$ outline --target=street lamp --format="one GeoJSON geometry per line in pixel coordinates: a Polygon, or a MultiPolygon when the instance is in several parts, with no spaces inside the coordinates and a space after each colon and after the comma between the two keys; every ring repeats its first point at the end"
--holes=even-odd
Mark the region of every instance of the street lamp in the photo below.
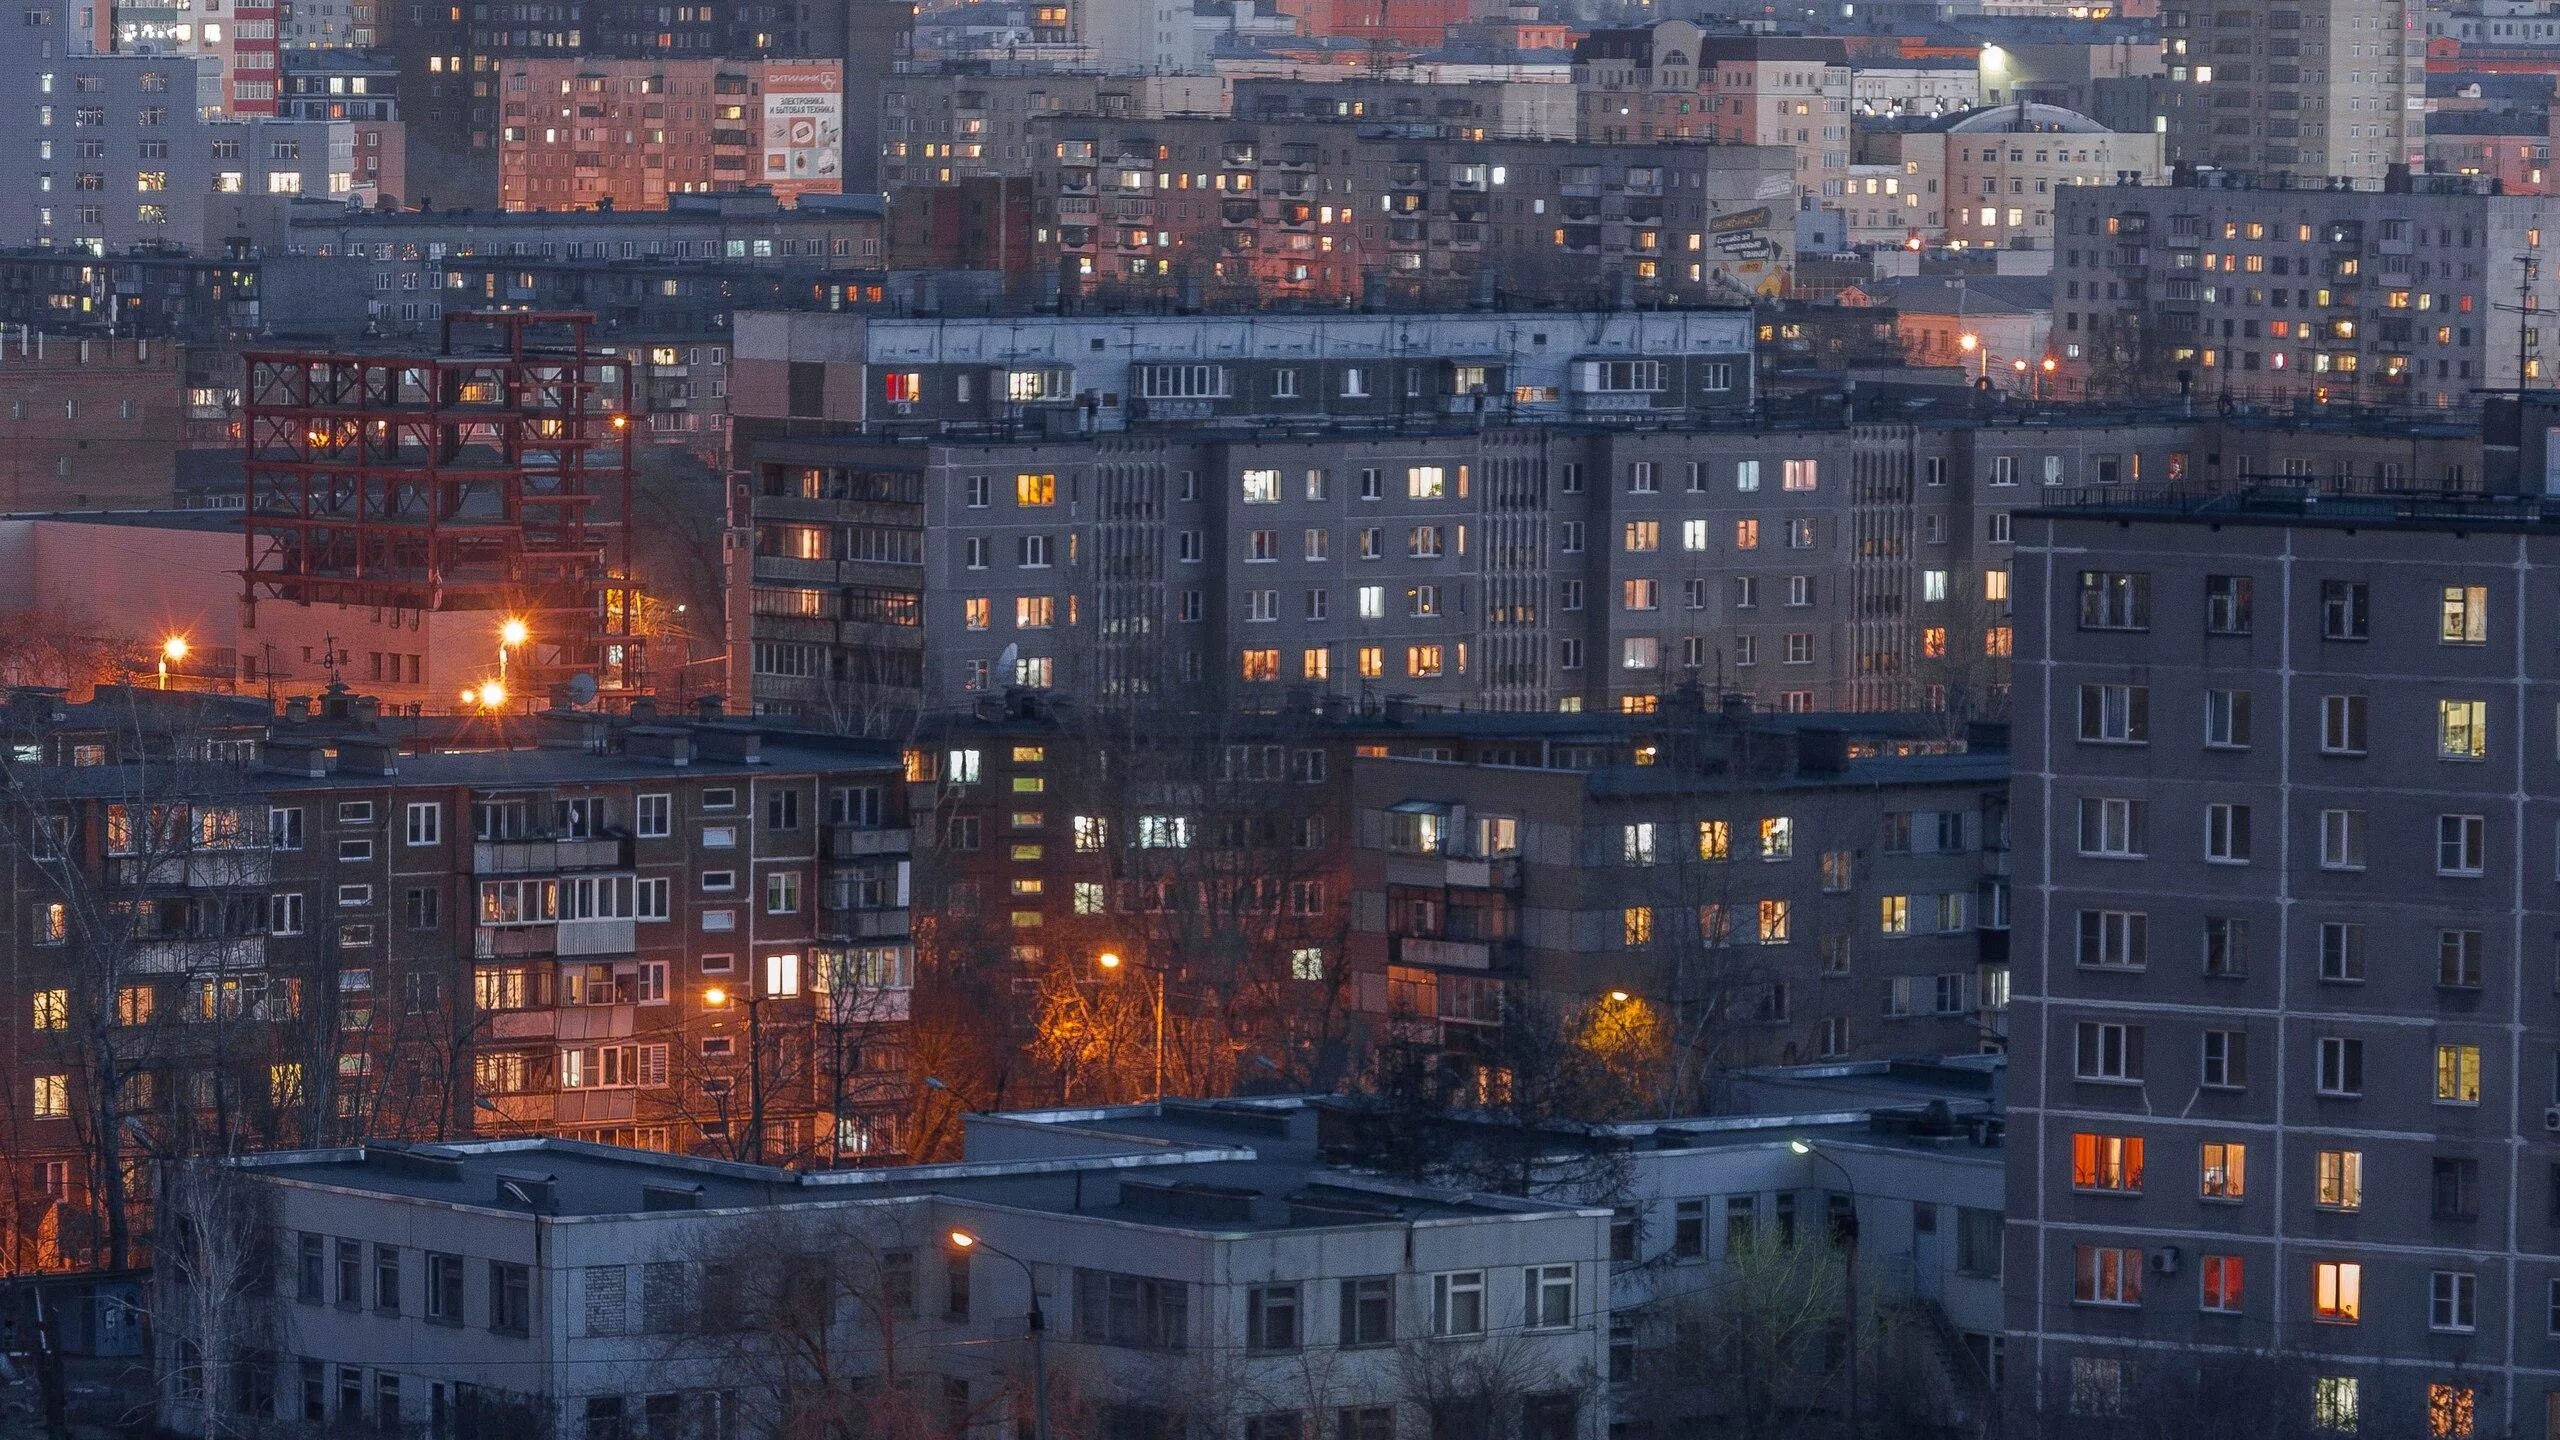
{"type": "Polygon", "coordinates": [[[1848,1419],[1846,1433],[1853,1437],[1857,1434],[1860,1411],[1860,1399],[1857,1316],[1856,1262],[1859,1225],[1857,1209],[1858,1195],[1854,1180],[1839,1162],[1804,1139],[1791,1139],[1788,1146],[1796,1155],[1809,1157],[1830,1165],[1841,1177],[1850,1200],[1850,1207],[1842,1231],[1844,1255],[1844,1315],[1847,1331],[1847,1364],[1846,1368],[1848,1419]]]}
{"type": "Polygon", "coordinates": [[[1958,347],[1968,356],[1980,354],[1980,378],[1987,379],[1991,356],[1980,335],[1973,332],[1966,332],[1958,336],[1958,347]]]}
{"type": "MultiPolygon", "coordinates": [[[[1152,972],[1155,977],[1153,1026],[1154,1036],[1154,1101],[1161,1103],[1165,1094],[1166,1060],[1165,1037],[1166,1009],[1166,973],[1161,966],[1138,966],[1152,972]]],[[[1107,973],[1115,973],[1130,963],[1116,952],[1106,950],[1096,956],[1096,965],[1107,973]]]]}
{"type": "Polygon", "coordinates": [[[499,665],[499,679],[502,685],[508,675],[511,652],[526,643],[529,637],[529,628],[521,618],[510,617],[504,620],[500,628],[499,665]]]}
{"type": "Polygon", "coordinates": [[[1025,1277],[1029,1298],[1027,1329],[1032,1343],[1035,1392],[1035,1419],[1033,1440],[1050,1440],[1045,1372],[1045,1322],[1040,1302],[1036,1276],[1027,1262],[986,1242],[972,1231],[953,1227],[946,1236],[950,1245],[963,1254],[977,1249],[1005,1258],[1021,1269],[1025,1277]]]}
{"type": "Polygon", "coordinates": [[[479,686],[476,693],[477,702],[485,710],[496,711],[505,706],[507,699],[507,688],[502,682],[492,679],[479,686]]]}
{"type": "Polygon", "coordinates": [[[189,643],[183,635],[173,634],[165,638],[160,648],[158,667],[158,688],[165,692],[169,687],[170,666],[184,661],[190,650],[189,643]]]}
{"type": "Polygon", "coordinates": [[[748,1102],[746,1159],[751,1163],[762,1163],[764,1102],[761,1039],[761,1006],[765,997],[757,994],[751,975],[743,994],[735,994],[720,985],[706,986],[701,995],[705,1008],[715,1010],[725,1009],[735,1002],[743,1002],[746,1011],[748,1035],[748,1102]]]}

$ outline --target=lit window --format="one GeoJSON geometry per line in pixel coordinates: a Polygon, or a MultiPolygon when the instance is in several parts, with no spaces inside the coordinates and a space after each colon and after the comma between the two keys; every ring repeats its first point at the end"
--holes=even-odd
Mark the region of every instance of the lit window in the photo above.
{"type": "Polygon", "coordinates": [[[2361,1309],[2361,1265],[2353,1262],[2318,1262],[2314,1269],[2314,1318],[2321,1323],[2353,1325],[2359,1322],[2361,1309]]]}

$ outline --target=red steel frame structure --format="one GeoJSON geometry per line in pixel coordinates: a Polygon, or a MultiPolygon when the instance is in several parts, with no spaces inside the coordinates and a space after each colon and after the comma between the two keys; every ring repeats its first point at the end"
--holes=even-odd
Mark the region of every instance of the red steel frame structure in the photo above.
{"type": "Polygon", "coordinates": [[[607,694],[645,689],[641,638],[635,633],[629,528],[634,470],[631,376],[617,356],[590,344],[594,316],[579,313],[471,312],[446,315],[439,352],[255,351],[245,354],[246,599],[490,613],[493,631],[508,618],[523,619],[532,638],[512,659],[513,689],[529,699],[583,671],[607,694]]]}

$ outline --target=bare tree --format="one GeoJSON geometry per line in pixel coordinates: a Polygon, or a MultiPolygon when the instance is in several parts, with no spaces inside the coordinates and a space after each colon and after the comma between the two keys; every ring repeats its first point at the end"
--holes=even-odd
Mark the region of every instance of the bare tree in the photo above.
{"type": "Polygon", "coordinates": [[[188,1422],[188,1431],[204,1440],[265,1433],[273,1419],[235,1401],[256,1391],[244,1383],[250,1367],[265,1364],[273,1332],[275,1238],[263,1187],[232,1164],[212,1159],[193,1159],[167,1167],[162,1177],[155,1265],[157,1342],[161,1350],[160,1382],[164,1417],[188,1422]]]}

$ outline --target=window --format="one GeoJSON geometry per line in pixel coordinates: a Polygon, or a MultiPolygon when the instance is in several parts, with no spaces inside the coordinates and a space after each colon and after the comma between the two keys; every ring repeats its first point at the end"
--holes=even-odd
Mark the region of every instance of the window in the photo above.
{"type": "Polygon", "coordinates": [[[2363,582],[2341,581],[2324,581],[2322,589],[2323,639],[2343,641],[2360,641],[2368,639],[2370,619],[2368,586],[2363,582]]]}
{"type": "Polygon", "coordinates": [[[672,797],[667,794],[642,794],[635,798],[635,834],[639,839],[667,838],[672,833],[672,797]]]}
{"type": "Polygon", "coordinates": [[[2487,606],[2485,586],[2444,586],[2441,592],[2439,641],[2449,645],[2484,645],[2487,640],[2487,606]]]}
{"type": "Polygon", "coordinates": [[[2243,1089],[2247,1083],[2247,1039],[2245,1030],[2208,1029],[2202,1033],[2200,1081],[2206,1088],[2243,1089]]]}
{"type": "Polygon", "coordinates": [[[1393,1276],[1348,1278],[1339,1283],[1339,1344],[1346,1348],[1383,1346],[1394,1343],[1394,1299],[1393,1276]]]}
{"type": "Polygon", "coordinates": [[[2113,1082],[2140,1081],[2143,1077],[2143,1026],[2112,1022],[2082,1022],[2077,1025],[2075,1074],[2081,1079],[2113,1082]]]}
{"type": "Polygon", "coordinates": [[[2251,743],[2251,692],[2244,690],[2208,689],[2205,694],[2204,744],[2209,748],[2246,749],[2251,743]]]}
{"type": "Polygon", "coordinates": [[[1574,1296],[1575,1288],[1574,1267],[1570,1264],[1528,1266],[1524,1271],[1524,1329],[1569,1329],[1575,1322],[1574,1296]]]}
{"type": "Polygon", "coordinates": [[[2216,801],[2207,805],[2206,816],[2205,859],[2215,863],[2244,864],[2251,859],[2251,806],[2216,801]]]}
{"type": "Polygon", "coordinates": [[[2359,1322],[2361,1307],[2361,1265],[2353,1262],[2322,1261],[2314,1265],[2314,1319],[2322,1323],[2353,1325],[2359,1322]]]}
{"type": "Polygon", "coordinates": [[[530,1284],[528,1266],[492,1260],[489,1269],[490,1286],[488,1327],[492,1332],[522,1336],[528,1332],[530,1308],[530,1284]]]}
{"type": "Polygon", "coordinates": [[[2140,1249],[2096,1246],[2077,1246],[2075,1250],[2074,1301],[2083,1305],[2139,1306],[2144,1255],[2140,1249]]]}
{"type": "Polygon", "coordinates": [[[2084,855],[2118,858],[2138,858],[2146,852],[2146,805],[2140,800],[2108,797],[2083,797],[2079,803],[2079,852],[2084,855]]]}
{"type": "Polygon", "coordinates": [[[1299,1287],[1294,1284],[1251,1287],[1247,1295],[1247,1349],[1264,1353],[1294,1351],[1300,1347],[1299,1304],[1299,1287]]]}
{"type": "Polygon", "coordinates": [[[2326,695],[2322,702],[2321,748],[2324,754],[2363,755],[2367,747],[2367,697],[2360,695],[2326,695]]]}
{"type": "Polygon", "coordinates": [[[2476,1392],[2474,1388],[2443,1383],[2430,1383],[2428,1387],[2428,1434],[2436,1440],[2468,1440],[2475,1434],[2476,1414],[2476,1392]]]}
{"type": "Polygon", "coordinates": [[[2437,871],[2440,875],[2474,877],[2482,875],[2485,869],[2485,819],[2478,815],[2441,815],[2438,821],[2437,871]]]}
{"type": "Polygon", "coordinates": [[[2078,964],[2083,967],[2129,969],[2143,969],[2147,958],[2147,919],[2143,912],[2084,910],[2078,913],[2078,964]]]}
{"type": "Polygon", "coordinates": [[[2200,1309],[2212,1313],[2238,1314],[2242,1311],[2243,1282],[2243,1261],[2241,1256],[2208,1254],[2202,1257],[2200,1268],[2200,1309]]]}
{"type": "Polygon", "coordinates": [[[2472,929],[2444,929],[2439,931],[2439,965],[2437,985],[2449,988],[2479,988],[2482,984],[2482,956],[2484,945],[2484,932],[2472,929]]]}
{"type": "Polygon", "coordinates": [[[1485,1275],[1483,1271],[1460,1271],[1433,1275],[1433,1302],[1432,1335],[1439,1337],[1476,1336],[1487,1332],[1485,1275]]]}
{"type": "Polygon", "coordinates": [[[2438,1156],[2431,1160],[2431,1218],[2442,1221],[2469,1221],[2477,1219],[2479,1211],[2479,1162],[2474,1158],[2438,1156]]]}
{"type": "Polygon", "coordinates": [[[404,822],[404,842],[410,846],[432,846],[441,842],[441,804],[436,802],[412,802],[405,805],[404,822]]]}
{"type": "Polygon", "coordinates": [[[400,1310],[400,1273],[399,1250],[393,1246],[377,1244],[373,1247],[374,1267],[374,1305],[377,1310],[395,1314],[400,1310]]]}
{"type": "Polygon", "coordinates": [[[2239,1200],[2245,1198],[2245,1145],[2236,1143],[2209,1142],[2200,1145],[2200,1198],[2219,1200],[2239,1200]]]}
{"type": "Polygon", "coordinates": [[[2142,1189],[2144,1165],[2144,1140],[2138,1136],[2116,1136],[2083,1132],[2073,1135],[2072,1182],[2074,1189],[2138,1195],[2142,1189]]]}
{"type": "Polygon", "coordinates": [[[2329,809],[2321,811],[2321,865],[2325,870],[2363,870],[2366,864],[2366,811],[2351,809],[2329,809]]]}
{"type": "Polygon", "coordinates": [[[2319,1039],[2317,1086],[2318,1093],[2325,1096],[2353,1098],[2362,1094],[2362,1043],[2359,1038],[2327,1036],[2319,1039]]]}
{"type": "Polygon", "coordinates": [[[2476,1105],[2481,1100],[2481,1057],[2479,1046],[2467,1044],[2438,1044],[2435,1049],[2435,1098],[2438,1103],[2476,1105]]]}
{"type": "Polygon", "coordinates": [[[2361,1208],[2362,1182],[2362,1156],[2360,1151],[2324,1150],[2317,1153],[2315,1205],[2323,1210],[2354,1211],[2361,1208]]]}
{"type": "Polygon", "coordinates": [[[2313,1424],[2316,1429],[2338,1433],[2353,1433],[2358,1430],[2360,1415],[2359,1381],[2356,1377],[2315,1376],[2313,1396],[2313,1424]]]}
{"type": "Polygon", "coordinates": [[[454,1325],[462,1324],[464,1316],[464,1263],[460,1256],[432,1252],[425,1255],[426,1267],[424,1301],[426,1318],[432,1322],[454,1325]]]}
{"type": "Polygon", "coordinates": [[[2206,630],[2211,635],[2242,636],[2250,634],[2252,625],[2252,597],[2250,576],[2209,575],[2206,579],[2206,630]]]}
{"type": "Polygon", "coordinates": [[[2443,699],[2437,705],[2439,759],[2478,760],[2486,757],[2486,701],[2443,699]]]}
{"type": "Polygon", "coordinates": [[[2142,631],[2149,627],[2149,575],[2144,573],[2084,571],[2080,572],[2080,629],[2142,631]]]}
{"type": "Polygon", "coordinates": [[[2079,692],[2079,738],[2085,743],[2144,744],[2148,742],[2148,686],[2115,684],[2083,684],[2079,692]]]}

